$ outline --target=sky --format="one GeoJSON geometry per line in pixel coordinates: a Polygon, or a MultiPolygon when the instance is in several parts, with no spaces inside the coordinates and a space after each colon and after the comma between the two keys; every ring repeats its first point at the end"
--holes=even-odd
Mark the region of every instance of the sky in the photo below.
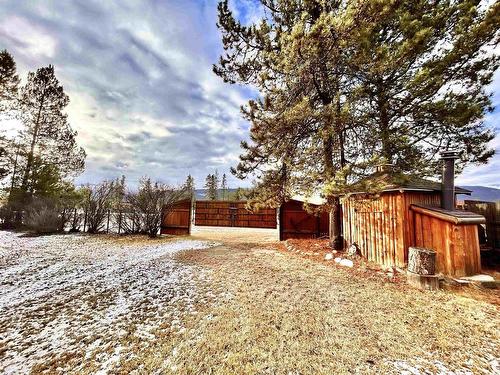
{"type": "MultiPolygon", "coordinates": [[[[227,174],[230,187],[249,186],[252,181],[239,181],[228,170],[237,164],[241,141],[248,139],[249,125],[240,115],[240,106],[256,95],[250,88],[226,84],[211,71],[222,50],[221,38],[216,26],[216,0],[70,0],[0,0],[0,49],[6,48],[15,58],[21,79],[25,79],[27,72],[52,63],[55,67],[56,75],[71,99],[67,111],[70,123],[78,133],[78,141],[87,151],[86,171],[76,179],[78,184],[93,183],[125,175],[132,186],[143,176],[171,184],[181,184],[189,173],[194,176],[197,188],[203,187],[205,176],[216,171],[227,174]]],[[[470,166],[457,178],[457,183],[500,187],[500,134],[490,144],[498,152],[487,166],[470,166]]],[[[246,24],[256,19],[259,12],[251,0],[233,0],[231,6],[246,24]]],[[[500,74],[496,73],[491,89],[495,106],[500,107],[500,74]]],[[[500,108],[486,118],[487,123],[500,132],[500,108]]]]}

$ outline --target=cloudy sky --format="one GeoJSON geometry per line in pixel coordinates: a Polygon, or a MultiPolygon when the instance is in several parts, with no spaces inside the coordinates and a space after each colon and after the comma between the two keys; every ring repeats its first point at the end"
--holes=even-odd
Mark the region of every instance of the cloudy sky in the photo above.
{"type": "MultiPolygon", "coordinates": [[[[125,174],[132,185],[144,174],[171,184],[182,183],[189,172],[193,175],[198,187],[202,187],[206,175],[216,170],[230,175],[229,168],[237,163],[240,141],[248,138],[249,125],[240,118],[239,106],[256,94],[245,88],[224,84],[211,70],[221,51],[220,36],[216,27],[216,0],[115,0],[51,0],[0,0],[0,49],[8,49],[16,60],[21,77],[41,66],[49,64],[55,65],[57,75],[71,99],[68,111],[70,122],[79,134],[78,139],[87,152],[86,172],[77,179],[79,183],[91,183],[125,174]]],[[[496,155],[488,166],[468,168],[458,180],[463,184],[500,186],[500,155],[496,155]]],[[[252,21],[257,11],[250,0],[234,0],[232,6],[244,21],[252,21]]],[[[491,88],[496,106],[500,105],[500,73],[491,88]]],[[[500,109],[486,118],[490,125],[499,129],[500,109]]],[[[248,186],[250,182],[241,182],[229,176],[230,186],[248,186]]],[[[491,144],[500,152],[500,135],[491,144]]]]}

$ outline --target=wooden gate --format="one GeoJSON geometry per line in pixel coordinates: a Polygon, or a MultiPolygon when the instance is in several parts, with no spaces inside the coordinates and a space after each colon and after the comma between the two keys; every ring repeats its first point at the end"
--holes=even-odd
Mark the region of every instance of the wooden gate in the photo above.
{"type": "Polygon", "coordinates": [[[307,212],[303,207],[303,202],[295,200],[291,200],[284,203],[280,208],[280,240],[284,240],[293,238],[298,239],[309,239],[323,237],[327,237],[329,233],[329,214],[326,212],[321,212],[319,217],[307,212]]]}
{"type": "Polygon", "coordinates": [[[195,225],[200,226],[244,227],[255,228],[277,228],[276,209],[263,209],[253,212],[246,209],[246,201],[196,201],[195,212],[195,225]]]}
{"type": "Polygon", "coordinates": [[[161,234],[182,235],[190,235],[191,211],[191,199],[187,200],[179,201],[169,213],[163,216],[162,221],[161,230],[161,234]]]}

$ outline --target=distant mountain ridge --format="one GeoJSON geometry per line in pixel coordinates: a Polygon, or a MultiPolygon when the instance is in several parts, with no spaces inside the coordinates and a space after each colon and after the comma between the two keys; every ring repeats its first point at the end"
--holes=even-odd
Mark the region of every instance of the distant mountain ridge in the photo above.
{"type": "Polygon", "coordinates": [[[463,200],[473,200],[490,201],[494,202],[500,200],[500,189],[491,187],[479,186],[467,185],[463,185],[459,184],[460,187],[473,191],[472,192],[471,196],[461,195],[458,196],[458,199],[463,200]]]}
{"type": "MultiPolygon", "coordinates": [[[[496,201],[500,200],[500,189],[491,187],[471,185],[468,185],[456,184],[461,187],[472,191],[471,196],[463,195],[459,195],[458,198],[460,200],[471,200],[492,201],[496,201]]],[[[206,196],[206,189],[196,189],[195,191],[196,199],[201,200],[207,199],[206,196]]],[[[227,190],[230,195],[232,195],[238,189],[232,188],[227,190]]]]}

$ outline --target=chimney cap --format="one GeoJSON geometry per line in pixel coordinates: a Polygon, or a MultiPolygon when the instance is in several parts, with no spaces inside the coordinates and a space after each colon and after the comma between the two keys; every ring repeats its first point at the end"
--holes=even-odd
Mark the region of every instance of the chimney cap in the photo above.
{"type": "Polygon", "coordinates": [[[443,150],[445,151],[441,151],[440,156],[441,154],[441,159],[452,159],[454,160],[459,158],[460,154],[461,153],[457,150],[443,150]]]}

